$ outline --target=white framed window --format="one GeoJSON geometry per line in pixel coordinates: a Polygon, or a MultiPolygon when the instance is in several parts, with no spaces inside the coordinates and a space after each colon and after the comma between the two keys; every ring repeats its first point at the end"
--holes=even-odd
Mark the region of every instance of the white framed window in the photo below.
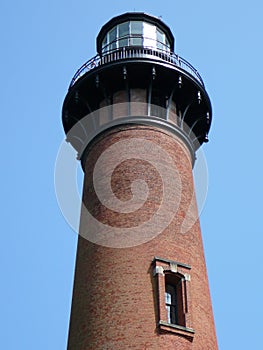
{"type": "Polygon", "coordinates": [[[169,332],[187,337],[188,339],[192,339],[195,332],[192,326],[192,318],[191,295],[190,291],[191,287],[190,280],[191,280],[189,272],[191,268],[189,265],[163,258],[155,257],[153,261],[153,274],[155,278],[156,297],[158,308],[158,312],[157,316],[158,322],[158,327],[160,332],[169,332]]]}

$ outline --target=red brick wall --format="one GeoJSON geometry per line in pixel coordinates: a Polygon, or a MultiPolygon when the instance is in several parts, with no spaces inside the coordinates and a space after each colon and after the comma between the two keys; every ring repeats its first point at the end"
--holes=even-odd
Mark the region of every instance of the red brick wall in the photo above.
{"type": "MultiPolygon", "coordinates": [[[[193,191],[193,184],[191,160],[187,149],[180,140],[166,132],[153,127],[139,126],[121,126],[107,131],[96,138],[90,146],[85,165],[85,176],[83,192],[83,200],[87,207],[97,219],[112,227],[137,227],[150,218],[162,204],[162,178],[151,164],[141,160],[130,159],[118,166],[112,175],[111,186],[117,198],[124,201],[132,198],[131,183],[138,177],[146,181],[149,189],[146,204],[134,213],[121,214],[108,209],[98,201],[93,185],[93,172],[95,164],[102,153],[117,142],[138,138],[162,148],[170,157],[180,175],[181,183],[181,199],[173,218],[164,231],[152,239],[137,246],[122,248],[112,248],[92,243],[80,236],[78,246],[68,346],[68,350],[121,350],[126,349],[177,350],[217,350],[217,345],[200,228],[198,219],[187,233],[181,233],[181,225],[187,214],[193,191]],[[195,332],[192,342],[186,337],[168,332],[160,332],[157,324],[159,320],[155,279],[151,263],[155,256],[176,261],[190,265],[191,324],[195,332]]],[[[107,176],[107,169],[115,159],[108,158],[100,170],[102,178],[107,176]]],[[[160,159],[169,175],[173,176],[173,168],[167,159],[160,159]]],[[[90,230],[82,212],[81,230],[90,230]]],[[[174,212],[172,206],[168,211],[174,212]]]]}

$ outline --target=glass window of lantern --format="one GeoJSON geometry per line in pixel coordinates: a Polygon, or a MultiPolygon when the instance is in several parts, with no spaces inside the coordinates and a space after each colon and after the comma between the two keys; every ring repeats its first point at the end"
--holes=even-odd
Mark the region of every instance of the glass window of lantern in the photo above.
{"type": "Polygon", "coordinates": [[[106,35],[103,40],[102,43],[102,52],[108,51],[107,50],[107,35],[106,35]]]}
{"type": "Polygon", "coordinates": [[[129,27],[129,22],[123,22],[125,23],[121,23],[118,27],[118,39],[119,37],[118,46],[121,47],[128,46],[129,27]]]}
{"type": "Polygon", "coordinates": [[[125,37],[129,35],[129,22],[126,22],[119,24],[119,38],[125,37]]]}
{"type": "Polygon", "coordinates": [[[131,33],[130,44],[132,46],[142,46],[143,42],[143,37],[142,39],[143,33],[143,22],[139,21],[131,21],[130,24],[130,35],[131,33]]]}
{"type": "Polygon", "coordinates": [[[170,44],[167,38],[165,36],[165,47],[166,51],[170,51],[170,44]]]}
{"type": "Polygon", "coordinates": [[[117,45],[117,27],[114,27],[109,33],[109,49],[111,50],[116,49],[117,45]]]}
{"type": "Polygon", "coordinates": [[[139,21],[132,21],[130,22],[131,34],[138,34],[142,35],[143,33],[143,22],[139,21]]]}
{"type": "Polygon", "coordinates": [[[161,50],[164,50],[165,46],[164,48],[165,40],[165,36],[163,32],[158,29],[157,29],[156,33],[157,43],[157,48],[161,50]]]}
{"type": "Polygon", "coordinates": [[[147,23],[145,21],[144,26],[144,47],[156,48],[156,26],[152,25],[153,24],[147,23]]]}

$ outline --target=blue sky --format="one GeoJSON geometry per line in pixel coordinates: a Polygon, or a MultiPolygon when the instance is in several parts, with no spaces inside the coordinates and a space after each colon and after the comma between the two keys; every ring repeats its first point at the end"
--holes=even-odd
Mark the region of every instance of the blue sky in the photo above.
{"type": "Polygon", "coordinates": [[[95,54],[95,40],[100,27],[113,16],[128,11],[142,11],[161,17],[170,27],[176,37],[177,53],[193,64],[201,73],[212,101],[213,111],[213,121],[208,144],[203,146],[208,166],[209,178],[208,196],[201,217],[201,224],[219,346],[221,350],[261,349],[263,301],[262,260],[262,196],[262,141],[263,115],[261,110],[263,73],[262,24],[262,5],[260,1],[227,1],[213,2],[206,0],[182,2],[173,0],[159,1],[104,1],[99,2],[59,0],[34,1],[26,0],[22,2],[2,0],[0,5],[1,47],[1,140],[2,144],[1,199],[2,229],[0,252],[1,285],[0,294],[1,309],[0,318],[1,348],[8,350],[24,349],[29,350],[58,350],[66,348],[77,236],[66,223],[57,204],[53,182],[55,161],[59,146],[64,138],[61,120],[61,108],[70,80],[77,69],[95,54]]]}

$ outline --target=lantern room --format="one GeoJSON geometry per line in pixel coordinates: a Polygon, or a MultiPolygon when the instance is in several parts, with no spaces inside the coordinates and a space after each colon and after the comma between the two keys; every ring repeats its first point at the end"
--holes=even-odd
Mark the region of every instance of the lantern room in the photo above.
{"type": "Polygon", "coordinates": [[[125,47],[143,47],[162,51],[167,53],[174,51],[174,38],[169,28],[158,18],[142,13],[128,13],[128,14],[117,16],[107,23],[101,30],[97,38],[97,51],[101,54],[108,53],[114,50],[125,47]]]}

